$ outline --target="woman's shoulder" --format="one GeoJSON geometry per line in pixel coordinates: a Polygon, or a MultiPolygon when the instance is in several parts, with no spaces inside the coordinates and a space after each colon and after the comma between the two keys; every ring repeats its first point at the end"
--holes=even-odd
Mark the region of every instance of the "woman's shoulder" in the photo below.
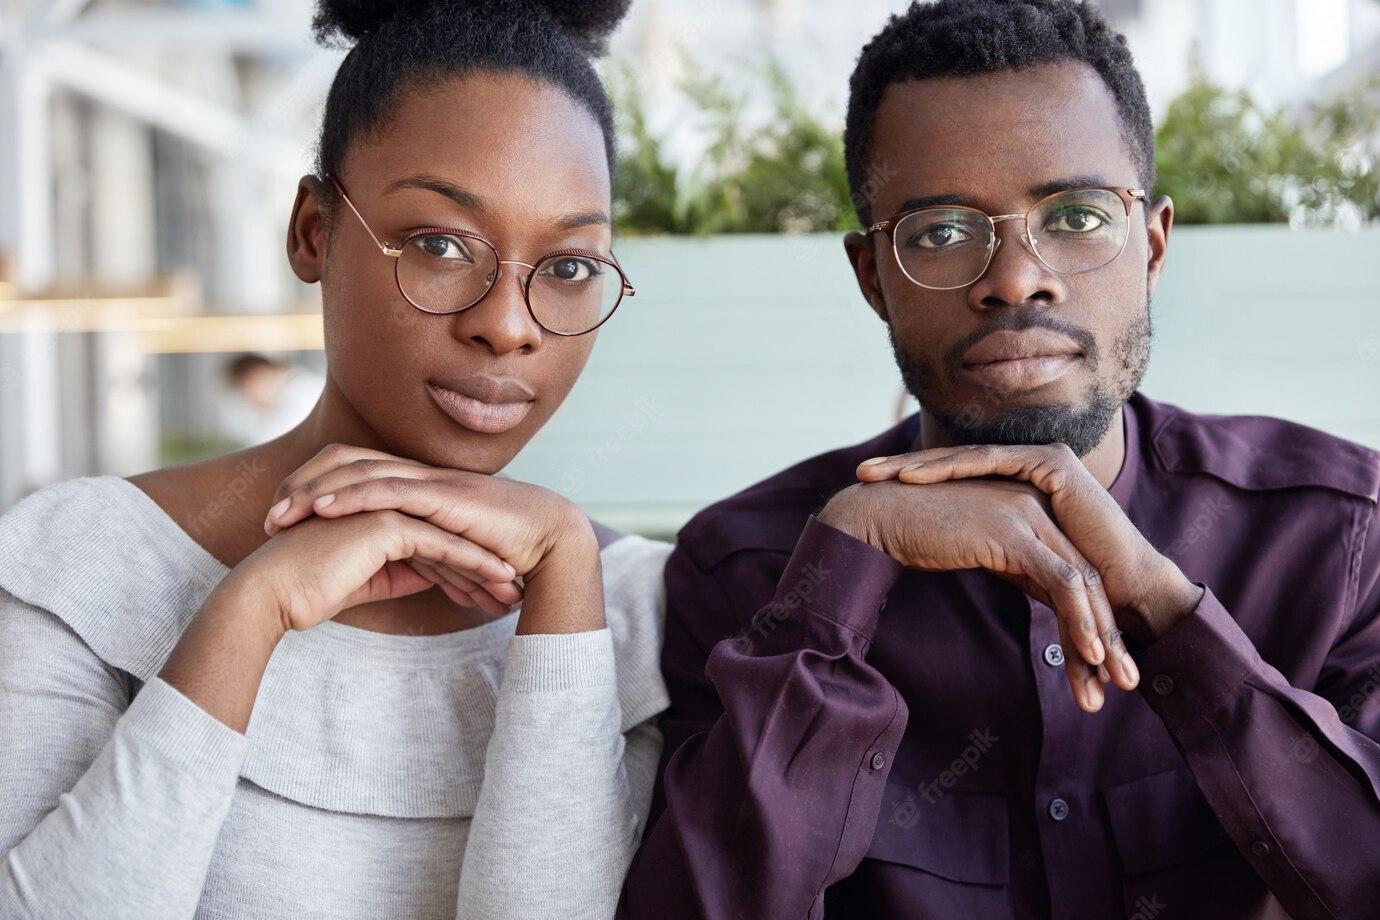
{"type": "Polygon", "coordinates": [[[0,518],[0,587],[20,601],[54,614],[72,628],[103,660],[144,680],[160,667],[186,623],[224,574],[224,568],[171,520],[154,501],[129,481],[112,475],[69,480],[32,493],[0,518]]]}

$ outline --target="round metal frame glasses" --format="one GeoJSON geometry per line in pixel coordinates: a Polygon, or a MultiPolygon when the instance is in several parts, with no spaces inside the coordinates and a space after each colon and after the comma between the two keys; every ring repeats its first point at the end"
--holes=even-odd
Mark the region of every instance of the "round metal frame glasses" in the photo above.
{"type": "Polygon", "coordinates": [[[914,284],[932,290],[952,290],[967,287],[980,279],[987,271],[1002,241],[997,234],[997,224],[1002,221],[1019,220],[1023,221],[1022,243],[1046,268],[1058,274],[1075,275],[1097,270],[1116,260],[1124,251],[1129,240],[1129,227],[1125,227],[1121,240],[1115,252],[1097,263],[1070,270],[1052,266],[1040,249],[1041,234],[1031,233],[1031,218],[1036,212],[1046,208],[1055,200],[1096,192],[1110,193],[1120,199],[1127,222],[1136,201],[1147,202],[1146,190],[1136,188],[1091,186],[1066,190],[1044,197],[1024,213],[997,215],[990,215],[978,209],[962,206],[934,206],[907,210],[869,226],[867,233],[885,232],[890,240],[893,253],[904,274],[914,284]],[[897,230],[908,221],[924,214],[945,215],[976,215],[987,224],[988,236],[985,254],[979,267],[974,262],[975,274],[961,283],[937,285],[922,282],[912,273],[897,244],[897,230]]]}
{"type": "Polygon", "coordinates": [[[528,312],[534,322],[544,330],[558,336],[573,337],[593,332],[609,320],[625,298],[635,296],[636,292],[620,265],[612,258],[587,250],[573,248],[560,250],[545,255],[535,263],[501,259],[495,246],[488,240],[475,232],[458,228],[428,227],[410,231],[395,248],[380,241],[348,196],[340,182],[332,175],[329,180],[337,192],[357,218],[381,253],[393,259],[395,282],[399,292],[414,308],[432,315],[451,315],[470,309],[484,299],[497,283],[503,265],[514,265],[529,269],[526,273],[517,274],[528,312]],[[484,289],[469,302],[457,307],[438,309],[418,301],[407,289],[402,277],[403,255],[410,243],[420,238],[433,236],[457,237],[483,245],[493,254],[495,268],[486,276],[484,289]],[[598,321],[578,331],[569,331],[553,327],[539,317],[531,298],[532,283],[542,268],[552,263],[575,258],[596,262],[616,273],[618,283],[617,298],[598,321]]]}

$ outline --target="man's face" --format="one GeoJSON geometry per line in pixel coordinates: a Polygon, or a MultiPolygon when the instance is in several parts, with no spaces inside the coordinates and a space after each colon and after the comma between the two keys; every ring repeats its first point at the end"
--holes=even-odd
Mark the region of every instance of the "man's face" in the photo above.
{"type": "MultiPolygon", "coordinates": [[[[1133,205],[1126,249],[1110,265],[1080,275],[1058,274],[1041,263],[1023,241],[1023,220],[998,222],[999,246],[983,277],[963,289],[935,290],[919,287],[904,275],[886,234],[851,235],[846,244],[865,297],[888,325],[903,378],[924,409],[955,443],[1066,443],[1083,457],[1102,441],[1121,405],[1139,384],[1148,359],[1150,336],[1149,297],[1162,266],[1173,209],[1167,198],[1133,205]]],[[[1075,185],[1133,188],[1140,185],[1110,91],[1092,68],[1070,62],[964,78],[929,79],[895,84],[885,92],[875,116],[870,161],[873,173],[890,176],[871,199],[874,222],[922,204],[965,205],[995,215],[1023,213],[1053,189],[1075,185]]]]}

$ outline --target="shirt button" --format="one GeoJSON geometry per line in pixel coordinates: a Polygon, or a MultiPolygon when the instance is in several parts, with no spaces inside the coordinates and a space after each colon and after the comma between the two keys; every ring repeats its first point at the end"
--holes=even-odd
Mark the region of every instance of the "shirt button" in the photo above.
{"type": "Polygon", "coordinates": [[[1270,847],[1268,843],[1262,840],[1257,840],[1252,843],[1250,848],[1253,855],[1259,858],[1263,858],[1269,855],[1270,851],[1270,847]]]}
{"type": "Polygon", "coordinates": [[[1048,809],[1050,817],[1057,821],[1064,821],[1069,815],[1069,806],[1067,802],[1061,798],[1057,798],[1051,801],[1048,809]]]}
{"type": "Polygon", "coordinates": [[[1065,657],[1062,648],[1059,644],[1050,644],[1044,649],[1043,656],[1047,664],[1054,667],[1058,667],[1064,663],[1065,657]]]}
{"type": "Polygon", "coordinates": [[[875,752],[871,759],[871,766],[872,770],[880,770],[886,765],[886,756],[881,752],[875,752]]]}
{"type": "Polygon", "coordinates": [[[1156,674],[1152,680],[1152,688],[1157,695],[1164,696],[1168,696],[1173,692],[1175,685],[1173,679],[1165,674],[1156,674]]]}

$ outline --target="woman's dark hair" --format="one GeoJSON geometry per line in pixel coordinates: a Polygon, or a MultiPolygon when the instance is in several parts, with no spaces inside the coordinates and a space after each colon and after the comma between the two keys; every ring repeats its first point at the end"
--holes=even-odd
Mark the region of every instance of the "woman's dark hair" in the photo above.
{"type": "Polygon", "coordinates": [[[1122,134],[1138,173],[1138,182],[1149,191],[1155,182],[1154,130],[1144,88],[1124,37],[1112,29],[1098,9],[1089,3],[1072,0],[940,0],[932,3],[914,2],[905,13],[893,16],[863,50],[852,77],[845,135],[845,155],[853,200],[864,227],[872,222],[867,172],[875,113],[885,90],[894,83],[937,77],[962,77],[1025,68],[1048,62],[1069,61],[1085,63],[1098,73],[1112,94],[1120,117],[1122,134]]]}
{"type": "Polygon", "coordinates": [[[607,39],[626,13],[631,0],[319,0],[312,27],[319,43],[333,47],[353,46],[340,66],[328,94],[317,151],[317,173],[321,179],[337,174],[350,143],[384,127],[403,84],[413,88],[482,72],[517,73],[560,88],[597,120],[603,130],[611,175],[615,160],[614,126],[609,98],[591,62],[606,49],[607,39]]]}

